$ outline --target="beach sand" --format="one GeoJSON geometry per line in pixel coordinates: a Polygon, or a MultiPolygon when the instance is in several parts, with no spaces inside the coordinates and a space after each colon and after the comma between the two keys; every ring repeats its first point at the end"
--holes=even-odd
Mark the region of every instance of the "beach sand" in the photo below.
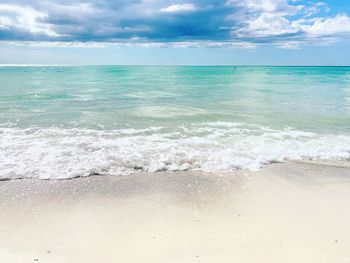
{"type": "Polygon", "coordinates": [[[55,262],[65,263],[116,262],[221,262],[350,262],[350,168],[342,165],[327,165],[314,163],[288,162],[283,164],[272,164],[257,172],[251,172],[243,170],[227,173],[178,172],[140,173],[127,176],[98,176],[68,180],[16,180],[0,182],[0,262],[55,262]]]}

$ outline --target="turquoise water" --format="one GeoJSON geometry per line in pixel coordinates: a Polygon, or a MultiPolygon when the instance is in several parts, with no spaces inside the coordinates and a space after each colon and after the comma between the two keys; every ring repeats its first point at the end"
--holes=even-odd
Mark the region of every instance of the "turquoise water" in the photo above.
{"type": "Polygon", "coordinates": [[[224,67],[104,66],[20,66],[0,66],[0,75],[0,178],[20,178],[24,177],[47,178],[66,178],[96,174],[126,174],[134,171],[185,170],[228,171],[239,168],[258,169],[268,163],[290,159],[309,159],[344,160],[349,159],[350,149],[350,67],[224,67]]]}

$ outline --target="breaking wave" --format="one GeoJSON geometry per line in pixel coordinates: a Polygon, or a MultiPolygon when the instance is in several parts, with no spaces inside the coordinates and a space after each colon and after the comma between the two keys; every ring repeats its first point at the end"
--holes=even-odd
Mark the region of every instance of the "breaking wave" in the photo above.
{"type": "Polygon", "coordinates": [[[350,156],[350,135],[343,135],[321,134],[290,129],[276,130],[265,127],[240,123],[220,122],[212,122],[172,128],[158,127],[152,127],[145,129],[96,130],[91,129],[33,128],[22,129],[14,127],[0,127],[0,179],[36,178],[43,179],[65,179],[83,176],[96,175],[124,175],[139,171],[154,172],[166,170],[176,171],[181,170],[195,170],[215,172],[226,172],[238,169],[256,170],[267,164],[287,160],[348,160],[350,156]]]}

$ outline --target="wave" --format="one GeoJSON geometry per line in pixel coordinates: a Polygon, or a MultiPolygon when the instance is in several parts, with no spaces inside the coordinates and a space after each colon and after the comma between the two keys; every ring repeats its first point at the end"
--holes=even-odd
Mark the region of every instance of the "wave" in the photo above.
{"type": "Polygon", "coordinates": [[[350,135],[321,134],[290,129],[276,130],[261,126],[227,122],[213,122],[171,128],[167,127],[152,127],[145,129],[94,130],[93,129],[33,128],[22,129],[14,127],[0,127],[0,179],[36,178],[41,179],[65,179],[93,175],[124,175],[139,171],[154,172],[166,170],[176,171],[181,170],[196,170],[212,172],[226,172],[238,169],[256,170],[272,162],[282,162],[286,160],[350,160],[350,135]]]}

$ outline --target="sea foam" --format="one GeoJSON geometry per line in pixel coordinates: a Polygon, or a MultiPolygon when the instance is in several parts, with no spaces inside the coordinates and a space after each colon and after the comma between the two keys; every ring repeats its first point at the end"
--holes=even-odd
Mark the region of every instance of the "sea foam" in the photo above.
{"type": "Polygon", "coordinates": [[[129,129],[109,130],[46,128],[30,128],[22,129],[14,127],[0,128],[0,179],[36,178],[43,179],[63,179],[93,175],[124,175],[138,171],[155,172],[165,170],[177,171],[190,170],[197,170],[213,172],[226,172],[238,169],[256,170],[272,162],[281,162],[287,160],[350,160],[350,135],[320,134],[290,129],[276,130],[256,125],[248,125],[240,123],[220,122],[214,122],[180,126],[172,129],[159,127],[152,127],[145,129],[129,129]]]}

